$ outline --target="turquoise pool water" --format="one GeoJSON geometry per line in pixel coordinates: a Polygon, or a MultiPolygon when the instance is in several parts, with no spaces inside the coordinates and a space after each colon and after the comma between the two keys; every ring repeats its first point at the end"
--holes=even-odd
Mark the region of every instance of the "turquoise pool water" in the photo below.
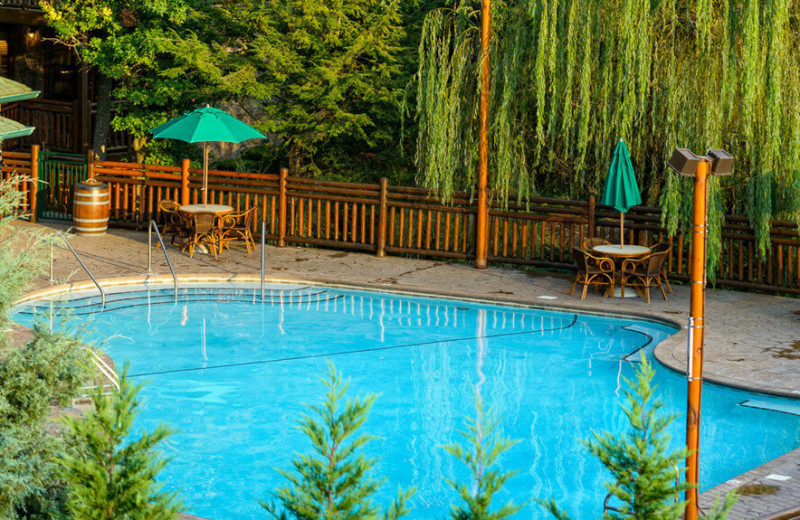
{"type": "MultiPolygon", "coordinates": [[[[466,479],[466,470],[440,447],[455,440],[474,409],[473,388],[499,415],[505,435],[520,441],[501,461],[503,466],[520,470],[500,498],[529,503],[518,518],[547,518],[533,499],[554,497],[575,519],[601,516],[606,474],[579,443],[594,431],[622,431],[626,423],[620,409],[622,380],[633,376],[640,350],[650,356],[653,347],[676,330],[661,323],[494,305],[307,286],[270,286],[262,304],[258,290],[222,288],[183,289],[176,304],[171,289],[112,294],[103,313],[97,297],[74,298],[65,304],[75,320],[86,321],[97,338],[114,337],[103,346],[120,367],[127,360],[134,380],[149,382],[141,394],[143,406],[136,426],[151,429],[163,420],[179,431],[169,441],[164,454],[173,458],[164,475],[167,489],[178,490],[192,514],[217,520],[244,520],[262,516],[256,500],[266,500],[283,481],[275,468],[288,469],[293,453],[307,450],[307,440],[294,428],[306,404],[321,401],[323,389],[319,379],[329,358],[351,381],[351,395],[379,394],[365,430],[381,438],[369,445],[368,453],[382,458],[373,471],[387,478],[381,497],[387,504],[399,486],[417,486],[412,519],[443,518],[458,496],[445,483],[444,478],[466,479]]],[[[711,385],[704,385],[701,474],[704,490],[799,446],[800,416],[740,406],[754,395],[711,385]]],[[[659,367],[656,382],[669,413],[683,414],[685,407],[685,379],[659,367]]],[[[676,448],[683,442],[685,433],[682,415],[671,427],[676,448]]],[[[757,395],[759,401],[798,409],[794,401],[757,395]]],[[[33,310],[29,304],[16,314],[18,322],[31,323],[33,310]]]]}

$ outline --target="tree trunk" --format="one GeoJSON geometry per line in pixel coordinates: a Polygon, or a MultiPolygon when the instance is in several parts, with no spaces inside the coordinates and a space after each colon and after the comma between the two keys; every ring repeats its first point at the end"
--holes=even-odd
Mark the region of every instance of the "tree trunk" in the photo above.
{"type": "Polygon", "coordinates": [[[96,76],[98,84],[97,110],[95,121],[92,148],[100,160],[106,159],[106,146],[110,130],[111,108],[112,79],[97,72],[96,76]]]}

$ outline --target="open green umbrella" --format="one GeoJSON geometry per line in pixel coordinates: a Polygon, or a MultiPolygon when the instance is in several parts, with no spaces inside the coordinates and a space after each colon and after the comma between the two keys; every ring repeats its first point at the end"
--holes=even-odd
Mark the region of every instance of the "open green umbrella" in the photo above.
{"type": "Polygon", "coordinates": [[[638,185],[630,158],[629,150],[621,139],[613,151],[604,192],[600,204],[611,206],[620,212],[620,246],[624,246],[624,215],[633,206],[640,205],[642,201],[638,185]]]}
{"type": "Polygon", "coordinates": [[[210,141],[239,143],[252,138],[265,138],[265,136],[252,127],[221,110],[207,106],[187,113],[169,121],[151,130],[154,138],[169,138],[176,139],[191,143],[202,142],[204,146],[203,181],[203,204],[207,204],[208,164],[208,149],[210,141]]]}

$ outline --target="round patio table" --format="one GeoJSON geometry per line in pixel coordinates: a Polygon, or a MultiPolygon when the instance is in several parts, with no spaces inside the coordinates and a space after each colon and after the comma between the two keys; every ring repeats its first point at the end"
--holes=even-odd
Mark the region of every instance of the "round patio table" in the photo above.
{"type": "MultiPolygon", "coordinates": [[[[232,213],[235,209],[232,207],[227,205],[207,204],[191,204],[181,206],[176,210],[180,213],[184,214],[189,218],[193,215],[199,213],[213,213],[217,218],[232,213]]],[[[210,252],[205,244],[199,244],[195,250],[197,252],[204,254],[209,254],[210,252]]]]}
{"type": "Polygon", "coordinates": [[[642,256],[652,251],[650,248],[644,246],[630,245],[606,244],[593,246],[593,251],[610,257],[619,258],[625,258],[642,256]]]}
{"type": "Polygon", "coordinates": [[[234,209],[233,207],[227,205],[207,204],[191,204],[178,207],[178,212],[190,214],[209,212],[214,213],[217,217],[226,215],[232,213],[234,209]]]}
{"type": "MultiPolygon", "coordinates": [[[[652,251],[649,247],[634,245],[604,244],[592,247],[592,251],[613,258],[617,267],[619,262],[627,258],[634,258],[646,255],[652,251]]],[[[626,292],[625,298],[638,297],[638,293],[635,290],[626,292]]],[[[614,291],[614,297],[621,298],[622,290],[618,285],[614,291]]]]}

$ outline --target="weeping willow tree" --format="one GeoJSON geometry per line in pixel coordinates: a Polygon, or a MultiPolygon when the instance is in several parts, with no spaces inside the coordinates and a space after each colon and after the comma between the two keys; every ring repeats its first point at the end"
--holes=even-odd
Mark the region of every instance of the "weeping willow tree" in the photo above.
{"type": "MultiPolygon", "coordinates": [[[[690,221],[692,183],[667,169],[665,161],[676,146],[687,147],[700,153],[710,148],[726,148],[736,159],[733,180],[710,181],[709,259],[717,259],[722,219],[725,211],[748,214],[762,249],[768,244],[771,219],[800,219],[800,0],[494,0],[492,10],[490,121],[490,184],[497,200],[524,199],[536,193],[581,197],[601,191],[614,143],[623,138],[629,146],[645,201],[663,206],[665,222],[672,234],[690,221]]],[[[423,184],[448,198],[456,189],[473,189],[477,171],[480,40],[480,3],[475,0],[460,0],[452,9],[432,11],[425,20],[419,55],[417,118],[419,123],[417,162],[423,184]]]]}

